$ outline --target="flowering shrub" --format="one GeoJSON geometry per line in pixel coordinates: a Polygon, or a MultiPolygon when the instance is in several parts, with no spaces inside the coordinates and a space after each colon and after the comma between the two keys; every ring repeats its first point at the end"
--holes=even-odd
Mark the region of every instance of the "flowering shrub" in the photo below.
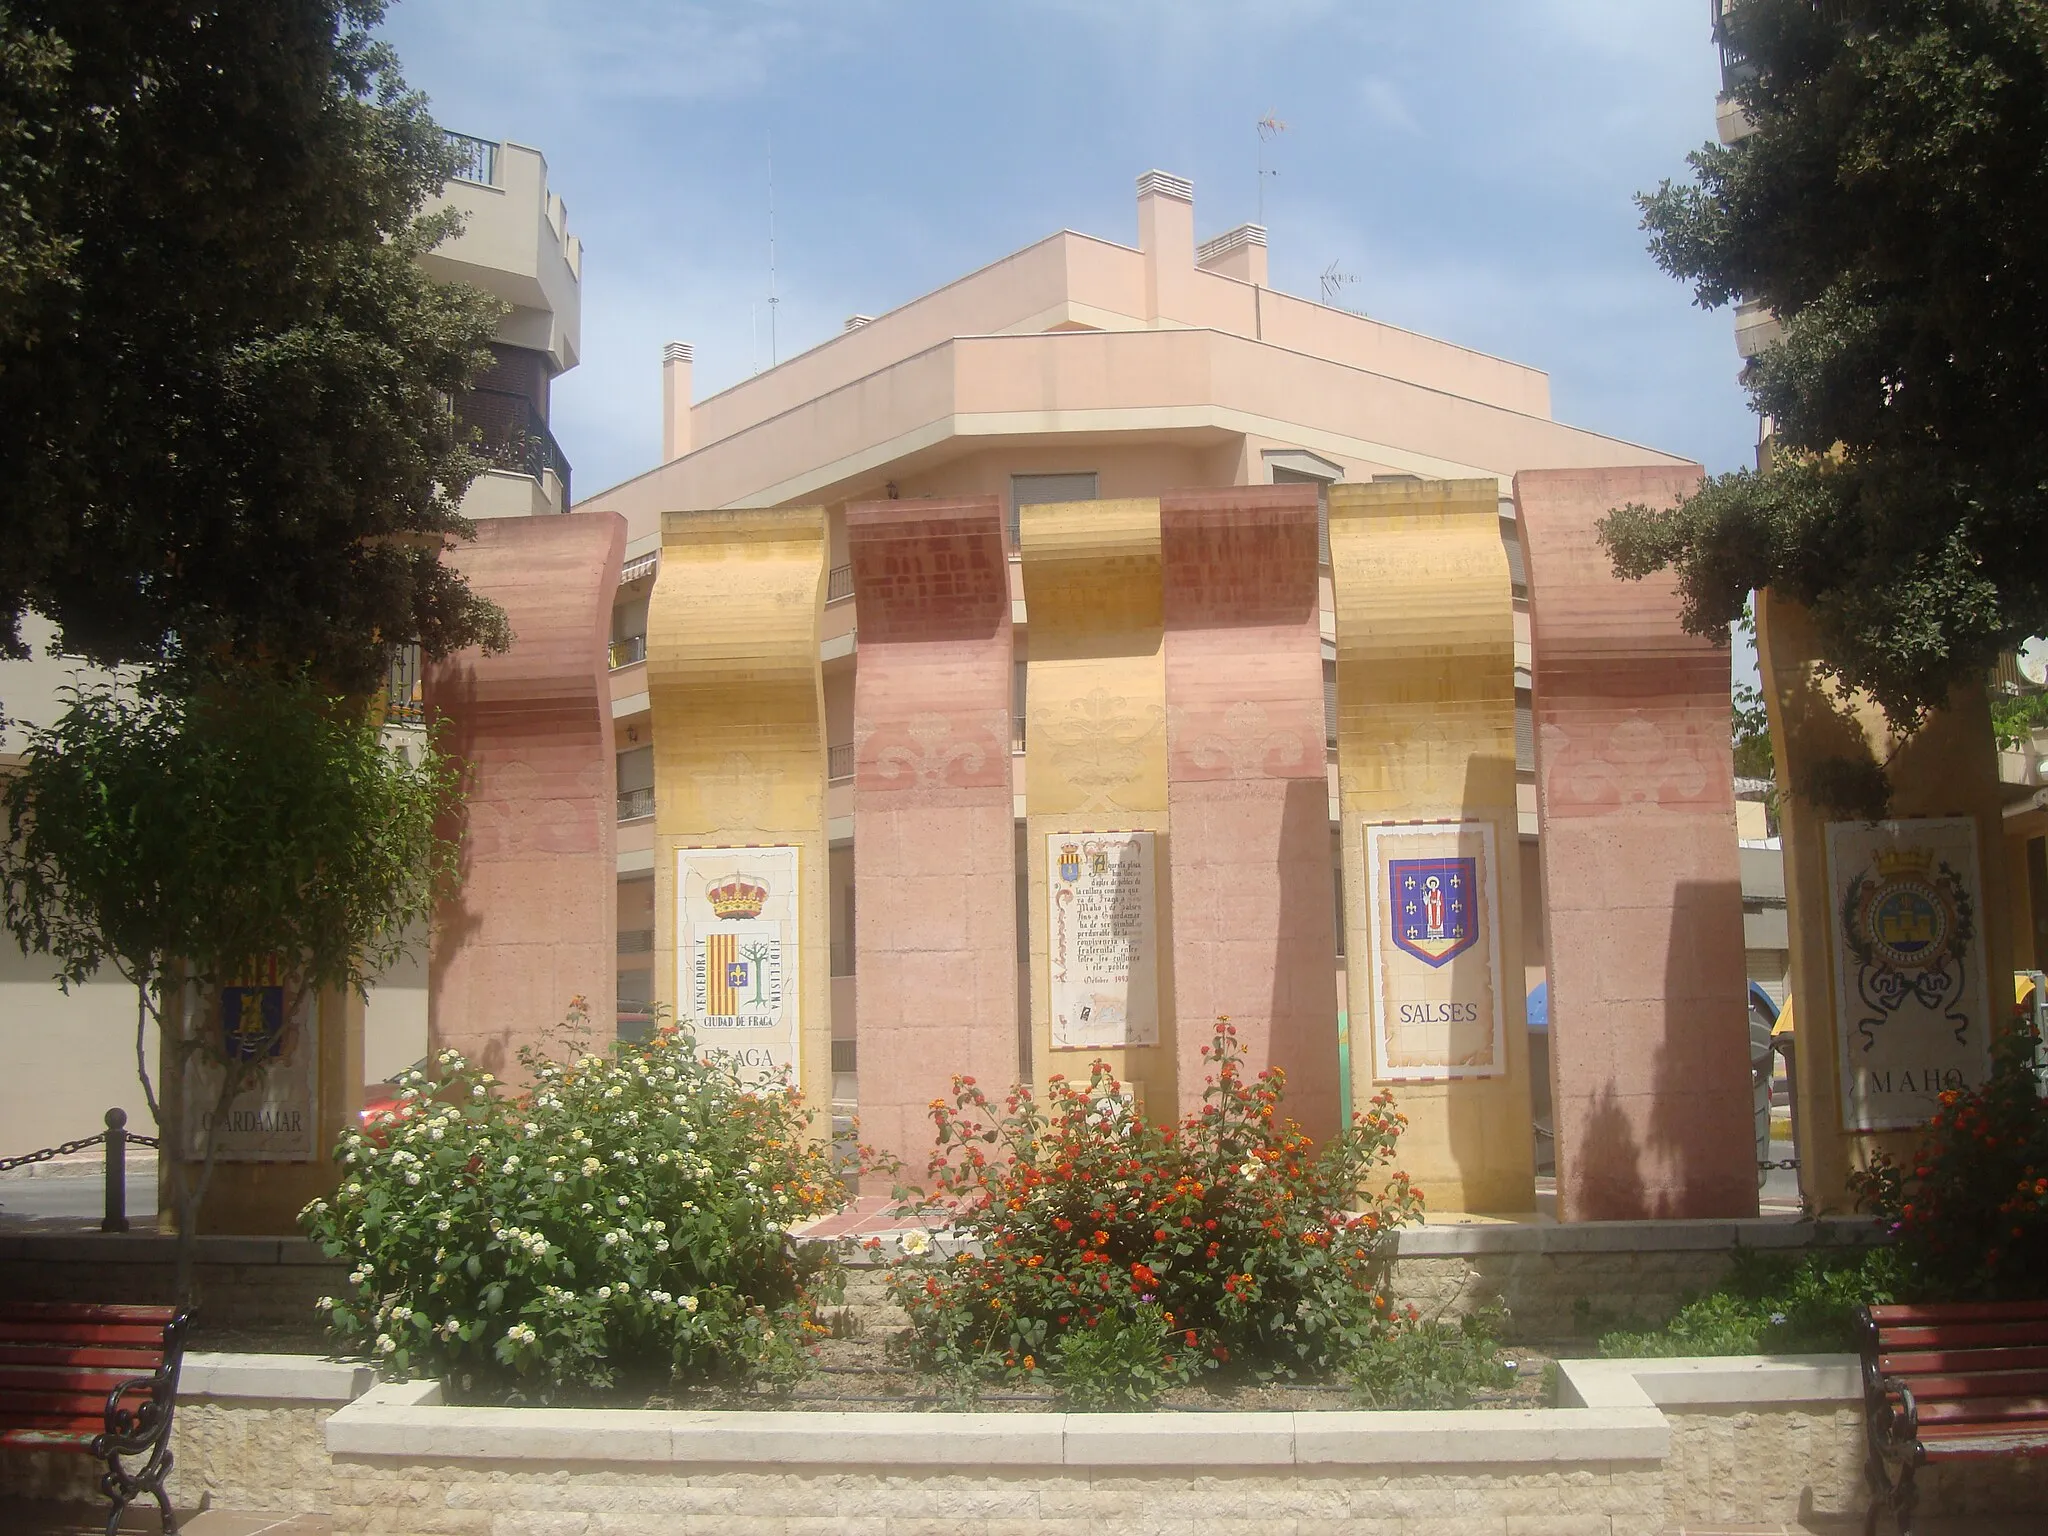
{"type": "Polygon", "coordinates": [[[1275,1069],[1247,1082],[1234,1029],[1223,1019],[1202,1056],[1210,1071],[1202,1107],[1175,1126],[1149,1124],[1133,1114],[1119,1081],[1099,1062],[1084,1086],[1055,1076],[1043,1111],[1026,1088],[1012,1089],[999,1113],[970,1078],[957,1079],[952,1104],[935,1100],[934,1203],[950,1215],[952,1239],[972,1239],[980,1251],[910,1253],[891,1274],[891,1289],[912,1320],[914,1347],[924,1365],[980,1381],[1053,1381],[1072,1402],[1141,1401],[1221,1367],[1259,1379],[1330,1372],[1394,1323],[1374,1276],[1382,1238],[1419,1215],[1421,1198],[1390,1165],[1403,1121],[1386,1093],[1319,1151],[1282,1112],[1283,1076],[1275,1069]]]}
{"type": "Polygon", "coordinates": [[[1898,1288],[1902,1300],[2029,1299],[2048,1297],[2048,1107],[2043,1106],[2034,1064],[2040,1037],[2024,1015],[2010,1024],[1994,1043],[1991,1075],[1980,1088],[1945,1092],[1909,1165],[1880,1156],[1854,1181],[1864,1204],[1893,1223],[1898,1288]]]}
{"type": "Polygon", "coordinates": [[[798,1256],[783,1236],[789,1224],[836,1206],[841,1195],[822,1148],[805,1136],[808,1117],[787,1084],[748,1085],[719,1059],[699,1057],[690,1034],[667,1024],[644,1046],[621,1045],[614,1056],[578,1054],[565,1065],[522,1051],[533,1088],[515,1097],[450,1051],[436,1058],[432,1074],[410,1072],[392,1118],[372,1134],[348,1133],[336,1152],[346,1171],[336,1196],[309,1204],[301,1220],[328,1254],[352,1261],[351,1293],[321,1301],[337,1338],[370,1349],[393,1374],[429,1374],[483,1392],[527,1384],[546,1396],[613,1385],[623,1366],[677,1380],[709,1376],[787,1381],[807,1366],[812,1303],[831,1280],[822,1257],[798,1256]]]}

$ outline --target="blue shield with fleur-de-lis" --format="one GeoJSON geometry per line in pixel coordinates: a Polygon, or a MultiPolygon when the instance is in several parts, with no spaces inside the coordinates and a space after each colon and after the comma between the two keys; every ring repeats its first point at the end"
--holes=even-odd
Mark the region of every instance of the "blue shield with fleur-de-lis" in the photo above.
{"type": "Polygon", "coordinates": [[[1473,944],[1478,936],[1476,858],[1470,857],[1389,860],[1390,938],[1397,947],[1433,967],[1440,967],[1473,944]]]}

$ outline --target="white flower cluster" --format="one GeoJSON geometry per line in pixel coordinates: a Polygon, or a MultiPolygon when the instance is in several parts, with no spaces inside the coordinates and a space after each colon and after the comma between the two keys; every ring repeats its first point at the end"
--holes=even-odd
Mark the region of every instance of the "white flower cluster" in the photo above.
{"type": "Polygon", "coordinates": [[[537,1342],[537,1333],[529,1326],[520,1322],[508,1328],[506,1338],[517,1344],[531,1345],[537,1342]]]}

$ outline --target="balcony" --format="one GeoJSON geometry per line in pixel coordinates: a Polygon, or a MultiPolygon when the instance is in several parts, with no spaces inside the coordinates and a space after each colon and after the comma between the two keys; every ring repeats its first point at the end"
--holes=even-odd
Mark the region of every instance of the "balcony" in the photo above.
{"type": "Polygon", "coordinates": [[[617,935],[617,953],[622,956],[650,954],[654,951],[655,930],[650,927],[642,929],[619,929],[617,935]]]}
{"type": "Polygon", "coordinates": [[[444,134],[449,149],[457,156],[453,179],[476,185],[495,187],[499,185],[498,172],[498,143],[450,130],[444,134]]]}
{"type": "Polygon", "coordinates": [[[622,823],[651,818],[655,813],[655,790],[650,787],[620,792],[617,798],[618,821],[622,823]]]}
{"type": "Polygon", "coordinates": [[[609,669],[615,671],[646,661],[647,652],[647,636],[643,633],[612,641],[609,648],[609,669]]]}
{"type": "MultiPolygon", "coordinates": [[[[1732,42],[1727,33],[1726,21],[1746,0],[1710,0],[1713,35],[1719,50],[1723,95],[1732,94],[1738,86],[1756,77],[1757,68],[1732,42]]],[[[1845,24],[1853,20],[1863,8],[1867,0],[1809,0],[1812,9],[1825,21],[1836,24],[1845,24]]]]}
{"type": "Polygon", "coordinates": [[[571,504],[571,467],[533,402],[522,394],[481,388],[465,391],[456,402],[455,415],[472,448],[493,468],[529,476],[546,491],[550,473],[559,484],[559,496],[548,497],[558,510],[566,512],[571,504]]]}
{"type": "Polygon", "coordinates": [[[831,567],[828,573],[826,599],[828,603],[849,599],[853,596],[853,569],[850,563],[831,567]]]}
{"type": "Polygon", "coordinates": [[[852,779],[854,772],[854,745],[848,744],[828,746],[828,780],[836,782],[852,779]]]}

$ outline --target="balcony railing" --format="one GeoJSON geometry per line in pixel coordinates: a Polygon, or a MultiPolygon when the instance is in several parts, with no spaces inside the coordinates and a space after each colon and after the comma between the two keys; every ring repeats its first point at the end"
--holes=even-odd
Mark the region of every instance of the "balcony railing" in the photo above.
{"type": "Polygon", "coordinates": [[[472,446],[492,467],[528,475],[539,483],[550,469],[562,484],[562,511],[567,511],[572,502],[570,465],[532,401],[522,394],[476,387],[457,397],[456,418],[469,435],[472,446]]]}
{"type": "MultiPolygon", "coordinates": [[[[1731,95],[1737,86],[1755,77],[1757,68],[1732,42],[1727,33],[1727,20],[1747,0],[1709,0],[1712,17],[1713,35],[1719,51],[1722,75],[1722,95],[1731,95]]],[[[1863,8],[1867,0],[1807,0],[1812,9],[1826,21],[1838,24],[1851,22],[1863,8]]]]}
{"type": "Polygon", "coordinates": [[[425,721],[424,711],[421,648],[417,642],[392,647],[385,690],[385,722],[392,725],[423,726],[425,721]]]}
{"type": "Polygon", "coordinates": [[[617,952],[621,955],[651,954],[654,947],[655,929],[650,928],[632,930],[620,929],[617,935],[617,952]]]}
{"type": "Polygon", "coordinates": [[[624,822],[651,817],[655,812],[655,792],[651,787],[621,792],[617,798],[619,822],[624,822]]]}
{"type": "Polygon", "coordinates": [[[618,670],[645,661],[647,653],[647,635],[639,634],[612,641],[609,648],[609,666],[611,670],[618,670]]]}
{"type": "Polygon", "coordinates": [[[498,186],[497,154],[499,145],[495,142],[448,130],[445,135],[448,145],[457,158],[454,179],[488,186],[498,186]]]}
{"type": "Polygon", "coordinates": [[[828,778],[834,782],[849,779],[854,775],[854,745],[848,744],[828,746],[828,778]]]}
{"type": "Polygon", "coordinates": [[[1027,738],[1027,726],[1026,717],[1021,714],[1013,714],[1011,723],[1012,727],[1011,736],[1013,753],[1026,750],[1027,738]]]}
{"type": "Polygon", "coordinates": [[[851,564],[835,565],[829,570],[826,595],[826,601],[831,602],[851,598],[853,594],[853,569],[851,564]]]}

